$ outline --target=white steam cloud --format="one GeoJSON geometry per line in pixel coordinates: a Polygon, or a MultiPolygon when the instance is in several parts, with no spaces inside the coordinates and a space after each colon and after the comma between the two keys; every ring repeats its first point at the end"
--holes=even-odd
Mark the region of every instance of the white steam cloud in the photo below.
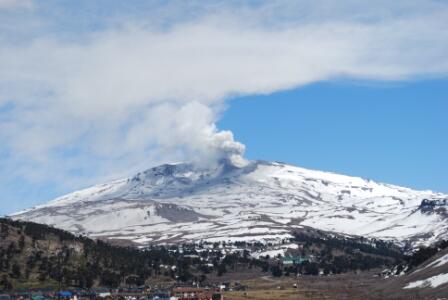
{"type": "MultiPolygon", "coordinates": [[[[226,99],[238,95],[271,93],[318,81],[342,77],[358,79],[401,80],[424,76],[445,76],[448,72],[448,5],[437,1],[399,1],[392,3],[380,1],[375,6],[359,1],[340,1],[337,7],[318,1],[270,1],[255,7],[245,6],[240,9],[224,2],[186,20],[174,21],[169,26],[123,17],[119,25],[113,24],[90,33],[82,31],[69,35],[62,32],[47,32],[39,27],[31,37],[21,40],[15,35],[0,35],[0,179],[19,178],[37,182],[53,183],[58,187],[70,181],[70,188],[125,174],[160,161],[185,160],[212,162],[228,157],[236,161],[241,159],[245,146],[235,141],[232,132],[217,130],[215,123],[224,109],[226,99]]],[[[39,7],[34,4],[33,13],[39,14],[39,7]]],[[[22,27],[20,36],[28,34],[22,27]]],[[[17,1],[1,1],[6,5],[17,1]]]]}

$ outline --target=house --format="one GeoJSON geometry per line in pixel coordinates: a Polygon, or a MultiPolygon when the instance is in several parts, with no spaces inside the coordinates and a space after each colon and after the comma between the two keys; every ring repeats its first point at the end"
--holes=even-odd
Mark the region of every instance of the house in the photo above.
{"type": "Polygon", "coordinates": [[[149,300],[170,300],[170,296],[169,292],[165,291],[155,291],[157,292],[152,292],[148,297],[149,300]]]}
{"type": "Polygon", "coordinates": [[[111,295],[111,293],[109,289],[108,288],[100,287],[98,288],[94,288],[93,291],[96,296],[100,298],[104,298],[112,296],[111,295]]]}
{"type": "Polygon", "coordinates": [[[306,262],[310,262],[310,260],[308,257],[294,256],[285,256],[281,258],[281,261],[284,266],[298,265],[302,264],[306,262]]]}

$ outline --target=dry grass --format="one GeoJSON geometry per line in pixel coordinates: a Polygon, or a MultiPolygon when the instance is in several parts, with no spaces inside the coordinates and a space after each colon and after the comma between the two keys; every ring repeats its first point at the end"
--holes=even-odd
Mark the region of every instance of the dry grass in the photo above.
{"type": "Polygon", "coordinates": [[[374,271],[358,274],[350,273],[341,275],[329,276],[304,276],[299,278],[299,290],[292,287],[296,282],[295,278],[274,278],[266,276],[239,281],[249,288],[246,292],[239,291],[225,292],[224,299],[229,300],[314,300],[322,299],[333,300],[384,300],[388,299],[393,300],[425,300],[442,298],[448,296],[448,285],[444,288],[439,289],[403,290],[403,283],[399,277],[387,279],[377,277],[373,277],[374,271]]]}
{"type": "Polygon", "coordinates": [[[260,290],[256,290],[245,292],[228,292],[224,295],[226,300],[274,300],[278,299],[289,300],[328,299],[325,295],[317,291],[310,290],[296,289],[278,289],[280,290],[272,289],[262,289],[260,290]]]}
{"type": "Polygon", "coordinates": [[[327,295],[324,290],[316,289],[312,287],[300,286],[300,280],[299,283],[299,289],[293,288],[293,284],[297,281],[293,278],[284,278],[278,279],[267,276],[240,282],[250,288],[245,292],[238,291],[228,292],[224,294],[226,300],[277,300],[275,299],[290,300],[333,299],[327,295]]]}

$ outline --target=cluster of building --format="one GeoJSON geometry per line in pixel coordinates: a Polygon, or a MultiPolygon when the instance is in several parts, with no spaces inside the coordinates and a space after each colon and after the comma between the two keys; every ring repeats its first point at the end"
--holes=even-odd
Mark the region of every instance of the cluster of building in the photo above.
{"type": "Polygon", "coordinates": [[[153,290],[145,289],[139,291],[135,290],[120,291],[116,290],[114,291],[103,288],[95,289],[61,291],[47,290],[28,290],[16,291],[12,293],[0,293],[0,300],[86,300],[224,300],[222,289],[214,287],[210,288],[204,287],[184,287],[178,286],[178,287],[154,289],[153,290]]]}
{"type": "Polygon", "coordinates": [[[281,262],[283,266],[289,266],[305,264],[306,263],[311,262],[311,257],[309,256],[293,256],[287,255],[283,257],[281,257],[281,262]]]}
{"type": "Polygon", "coordinates": [[[223,258],[227,255],[235,254],[246,255],[255,258],[278,258],[289,255],[292,256],[297,256],[302,246],[298,242],[293,242],[289,239],[280,239],[269,242],[243,242],[239,241],[217,242],[202,242],[172,246],[167,250],[172,253],[177,253],[181,255],[185,258],[198,259],[205,261],[213,261],[214,258],[223,258]]]}
{"type": "Polygon", "coordinates": [[[50,288],[43,288],[39,289],[17,289],[10,293],[6,293],[0,294],[0,299],[3,300],[51,300],[55,299],[64,300],[96,299],[103,298],[111,295],[111,291],[107,288],[87,289],[57,290],[50,288]]]}

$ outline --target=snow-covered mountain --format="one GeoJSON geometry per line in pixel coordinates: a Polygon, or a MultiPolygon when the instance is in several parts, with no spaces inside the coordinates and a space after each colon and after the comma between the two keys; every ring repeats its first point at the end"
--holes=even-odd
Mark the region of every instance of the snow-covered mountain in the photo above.
{"type": "Polygon", "coordinates": [[[242,167],[238,167],[228,162],[224,162],[212,168],[200,169],[189,163],[168,164],[155,167],[129,178],[98,185],[63,196],[43,205],[14,214],[12,218],[49,224],[79,234],[117,240],[127,240],[140,244],[206,240],[212,241],[229,240],[274,240],[291,236],[291,232],[306,227],[345,234],[386,239],[400,242],[407,241],[428,244],[448,236],[448,213],[446,204],[447,195],[426,191],[419,191],[359,178],[305,169],[277,162],[253,161],[242,167]]]}

